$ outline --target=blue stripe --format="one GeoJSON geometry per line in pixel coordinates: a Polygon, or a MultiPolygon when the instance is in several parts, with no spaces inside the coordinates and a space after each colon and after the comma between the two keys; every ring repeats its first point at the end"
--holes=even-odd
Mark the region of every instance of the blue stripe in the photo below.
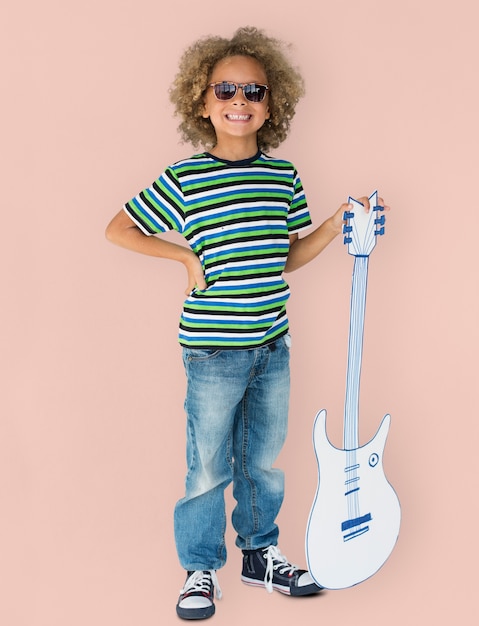
{"type": "MultiPolygon", "coordinates": [[[[226,198],[233,197],[243,197],[257,194],[261,199],[266,200],[270,194],[280,194],[285,199],[292,196],[287,194],[284,189],[269,188],[264,186],[262,187],[248,187],[236,189],[211,194],[208,201],[209,203],[226,198]]],[[[198,199],[189,201],[189,206],[193,207],[197,204],[203,204],[204,200],[202,197],[198,199]]],[[[257,205],[253,210],[257,211],[259,207],[257,205]]]]}
{"type": "Polygon", "coordinates": [[[145,210],[143,206],[140,204],[140,200],[136,197],[129,202],[126,206],[132,208],[133,204],[136,210],[132,212],[137,214],[140,218],[144,218],[147,223],[150,222],[154,224],[156,229],[160,231],[165,231],[165,226],[156,219],[149,211],[145,210]]]}
{"type": "Polygon", "coordinates": [[[284,293],[279,297],[269,299],[263,296],[259,297],[255,301],[238,303],[234,301],[229,302],[225,302],[221,300],[216,300],[212,298],[197,300],[195,302],[187,301],[186,306],[198,305],[206,309],[209,308],[221,310],[223,308],[233,308],[244,309],[264,306],[269,304],[274,305],[278,303],[282,303],[287,301],[289,297],[289,293],[284,293]]]}
{"type": "MultiPolygon", "coordinates": [[[[204,244],[209,238],[217,240],[214,245],[221,245],[223,236],[224,238],[236,235],[242,235],[246,236],[250,234],[254,234],[258,232],[258,230],[267,230],[274,236],[278,233],[283,233],[287,234],[287,227],[285,227],[284,223],[273,223],[267,220],[272,218],[266,215],[265,218],[265,224],[258,223],[249,227],[227,228],[229,229],[218,233],[210,232],[199,237],[195,237],[191,239],[195,248],[204,244]]],[[[188,223],[196,224],[202,220],[196,220],[188,223]]],[[[211,225],[210,230],[217,228],[217,225],[211,225]]],[[[289,241],[284,244],[289,246],[289,241]]],[[[225,243],[229,242],[225,239],[225,243]]]]}
{"type": "MultiPolygon", "coordinates": [[[[224,291],[244,291],[245,287],[244,284],[232,285],[225,284],[225,285],[219,284],[221,285],[216,285],[212,288],[211,293],[214,293],[215,290],[224,291]]],[[[248,283],[249,288],[255,289],[255,288],[278,287],[283,286],[277,281],[272,282],[248,283]]],[[[252,297],[258,297],[257,293],[250,293],[252,294],[245,294],[245,298],[249,295],[252,297]]]]}
{"type": "MultiPolygon", "coordinates": [[[[233,172],[225,171],[214,174],[212,173],[208,175],[207,173],[196,178],[189,179],[184,185],[186,189],[195,186],[201,187],[205,183],[212,183],[224,181],[228,185],[228,181],[237,180],[241,180],[245,178],[244,171],[240,170],[233,172]]],[[[251,171],[250,174],[252,178],[259,176],[263,179],[265,183],[272,182],[286,183],[292,180],[292,174],[286,170],[277,173],[273,171],[263,169],[261,165],[257,165],[257,171],[251,171]]]]}
{"type": "MultiPolygon", "coordinates": [[[[206,207],[205,211],[210,211],[210,214],[206,219],[204,214],[200,214],[195,218],[188,219],[188,230],[192,230],[199,224],[203,224],[207,219],[210,223],[204,227],[209,230],[214,228],[220,223],[220,219],[234,218],[243,219],[250,213],[256,213],[264,211],[264,221],[275,220],[280,220],[287,217],[287,206],[276,205],[273,209],[271,206],[263,206],[258,204],[253,207],[249,206],[243,206],[232,208],[219,207],[214,208],[206,207]],[[218,224],[214,224],[213,220],[218,220],[218,224]],[[271,213],[274,210],[275,214],[271,213]]],[[[254,225],[248,228],[251,230],[255,228],[254,225]]]]}
{"type": "MultiPolygon", "coordinates": [[[[221,275],[227,276],[232,275],[231,280],[235,279],[234,275],[235,275],[239,272],[250,272],[257,271],[261,276],[261,271],[265,270],[278,268],[282,271],[284,267],[285,261],[284,257],[277,260],[279,261],[268,263],[261,263],[261,259],[257,259],[255,264],[247,265],[237,265],[235,264],[230,266],[222,267],[216,270],[212,270],[208,272],[208,278],[212,279],[221,275]]],[[[236,277],[236,279],[241,281],[241,276],[236,277]]]]}
{"type": "MultiPolygon", "coordinates": [[[[231,248],[227,250],[216,250],[212,254],[207,256],[206,258],[210,257],[214,259],[222,258],[222,257],[236,255],[244,252],[248,253],[271,250],[273,247],[277,249],[281,249],[287,251],[289,250],[289,243],[271,243],[264,245],[255,245],[240,247],[231,248]]],[[[235,258],[234,256],[232,258],[232,262],[234,262],[235,258]]]]}
{"type": "MultiPolygon", "coordinates": [[[[253,322],[251,320],[223,319],[197,318],[193,318],[182,316],[182,320],[187,327],[191,324],[205,326],[212,324],[222,327],[221,326],[231,325],[230,331],[233,332],[235,327],[248,326],[253,322]]],[[[277,316],[271,316],[269,317],[262,317],[257,319],[254,323],[261,325],[274,322],[277,316]]],[[[261,328],[257,328],[257,332],[261,332],[261,328]]],[[[192,326],[193,331],[196,326],[192,326]]],[[[252,328],[252,332],[256,331],[252,328]]]]}

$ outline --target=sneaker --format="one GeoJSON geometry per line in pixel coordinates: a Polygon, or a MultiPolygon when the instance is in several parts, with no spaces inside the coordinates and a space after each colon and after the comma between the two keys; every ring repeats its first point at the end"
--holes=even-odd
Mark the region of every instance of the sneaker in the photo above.
{"type": "Polygon", "coordinates": [[[215,612],[214,598],[215,590],[217,598],[220,599],[222,594],[218,583],[215,571],[211,570],[207,571],[202,571],[197,571],[189,572],[184,587],[180,592],[180,596],[176,607],[177,615],[183,619],[205,619],[211,617],[215,612]]]}
{"type": "Polygon", "coordinates": [[[299,568],[289,562],[276,546],[256,550],[243,550],[243,567],[241,579],[246,584],[254,586],[265,587],[270,594],[274,589],[288,595],[301,596],[315,594],[323,589],[314,582],[308,571],[299,568]]]}

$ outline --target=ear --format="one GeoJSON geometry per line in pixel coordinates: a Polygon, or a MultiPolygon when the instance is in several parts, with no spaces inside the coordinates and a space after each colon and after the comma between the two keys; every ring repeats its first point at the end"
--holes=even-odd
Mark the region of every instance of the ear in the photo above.
{"type": "Polygon", "coordinates": [[[203,102],[203,107],[202,116],[203,118],[207,119],[211,116],[210,115],[208,111],[206,101],[203,102]]]}

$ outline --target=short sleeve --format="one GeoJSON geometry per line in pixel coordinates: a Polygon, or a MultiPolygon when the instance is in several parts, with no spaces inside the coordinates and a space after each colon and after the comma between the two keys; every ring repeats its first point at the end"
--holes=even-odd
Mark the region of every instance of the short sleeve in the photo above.
{"type": "Polygon", "coordinates": [[[141,230],[146,235],[151,235],[172,230],[183,232],[185,223],[185,202],[181,186],[172,168],[167,168],[163,174],[149,187],[143,190],[123,206],[123,209],[141,230]]]}
{"type": "Polygon", "coordinates": [[[308,207],[306,198],[301,180],[297,172],[295,170],[294,177],[294,193],[288,214],[288,230],[289,234],[295,234],[312,225],[312,223],[308,207]]]}

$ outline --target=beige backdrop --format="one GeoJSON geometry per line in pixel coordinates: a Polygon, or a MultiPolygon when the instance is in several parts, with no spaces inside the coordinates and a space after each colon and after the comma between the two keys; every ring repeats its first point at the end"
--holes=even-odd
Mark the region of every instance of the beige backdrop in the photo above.
{"type": "MultiPolygon", "coordinates": [[[[276,153],[294,161],[301,174],[317,225],[349,196],[379,191],[394,210],[388,215],[387,233],[371,256],[361,392],[361,441],[371,438],[386,411],[393,417],[386,453],[387,475],[400,496],[403,520],[399,541],[390,559],[376,576],[355,588],[300,600],[245,587],[239,582],[240,560],[231,528],[228,535],[229,562],[220,575],[224,596],[214,618],[219,625],[238,626],[252,620],[279,625],[324,623],[368,625],[474,623],[477,549],[477,391],[478,306],[476,236],[478,149],[478,13],[476,0],[281,0],[173,3],[155,0],[23,0],[3,3],[0,15],[2,192],[0,462],[0,622],[6,626],[148,626],[177,623],[174,606],[183,579],[174,548],[171,510],[182,493],[184,469],[184,379],[176,335],[186,276],[182,268],[109,246],[103,236],[105,225],[124,202],[159,175],[167,164],[193,151],[179,142],[167,92],[181,51],[196,37],[212,33],[231,35],[237,26],[253,24],[293,43],[293,54],[305,77],[308,90],[294,121],[292,136],[276,153]]],[[[280,460],[287,473],[287,495],[280,519],[282,548],[292,561],[304,563],[304,532],[318,477],[310,438],[314,416],[320,408],[328,408],[330,436],[340,446],[352,262],[338,238],[319,259],[288,278],[293,291],[290,308],[293,339],[291,424],[288,442],[280,460]]]]}

